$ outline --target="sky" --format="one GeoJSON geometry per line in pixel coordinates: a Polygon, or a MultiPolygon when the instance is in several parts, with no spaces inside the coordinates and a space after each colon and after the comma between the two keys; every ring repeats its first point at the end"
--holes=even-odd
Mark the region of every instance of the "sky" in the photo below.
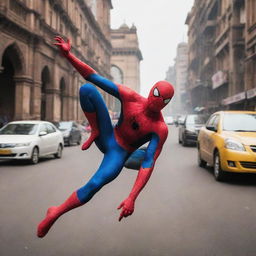
{"type": "Polygon", "coordinates": [[[177,45],[181,42],[187,42],[187,25],[184,24],[188,13],[193,6],[194,0],[116,0],[112,0],[113,9],[111,11],[111,27],[114,29],[118,28],[125,22],[129,27],[134,23],[137,28],[137,33],[139,42],[139,46],[143,56],[140,67],[141,90],[141,94],[145,96],[147,95],[150,89],[157,81],[165,79],[168,67],[173,65],[176,54],[177,45]]]}

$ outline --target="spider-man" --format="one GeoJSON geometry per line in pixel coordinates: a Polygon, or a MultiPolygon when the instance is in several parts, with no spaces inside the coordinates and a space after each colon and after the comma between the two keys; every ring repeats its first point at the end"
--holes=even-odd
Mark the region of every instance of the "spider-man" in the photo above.
{"type": "Polygon", "coordinates": [[[71,63],[86,80],[94,84],[119,99],[121,103],[121,114],[118,124],[113,128],[107,108],[102,97],[96,88],[90,84],[84,84],[80,89],[80,102],[82,109],[92,128],[91,134],[88,140],[83,144],[82,149],[88,149],[94,141],[104,156],[103,160],[99,168],[89,181],[82,187],[73,193],[62,205],[50,207],[45,218],[38,226],[38,237],[44,237],[47,233],[53,224],[61,215],[70,210],[86,203],[105,185],[115,179],[119,174],[129,156],[145,143],[149,141],[145,154],[144,159],[139,170],[135,183],[128,197],[119,205],[118,209],[121,209],[119,220],[132,214],[134,210],[135,200],[149,179],[153,170],[155,162],[161,151],[168,134],[168,129],[164,121],[160,110],[168,104],[173,96],[174,92],[173,86],[169,83],[165,81],[157,82],[150,91],[148,98],[144,98],[137,93],[126,86],[114,83],[96,73],[91,67],[77,59],[74,55],[70,53],[71,45],[69,41],[65,42],[61,37],[57,36],[55,43],[64,57],[71,63]]]}

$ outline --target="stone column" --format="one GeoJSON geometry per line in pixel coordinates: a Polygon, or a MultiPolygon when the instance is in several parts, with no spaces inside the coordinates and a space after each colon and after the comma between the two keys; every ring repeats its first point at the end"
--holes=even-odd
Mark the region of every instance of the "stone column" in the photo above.
{"type": "Polygon", "coordinates": [[[31,118],[30,109],[30,100],[31,88],[32,82],[33,82],[31,78],[23,75],[24,76],[18,76],[14,77],[15,85],[15,112],[14,119],[17,120],[22,120],[29,119],[31,118]]]}
{"type": "Polygon", "coordinates": [[[31,103],[32,108],[31,111],[31,115],[32,119],[39,120],[41,119],[41,87],[42,83],[39,81],[34,81],[33,89],[31,91],[32,96],[31,99],[32,102],[31,103]]]}
{"type": "Polygon", "coordinates": [[[56,113],[58,113],[56,106],[57,99],[59,94],[59,90],[51,88],[52,89],[46,89],[46,104],[47,102],[46,111],[46,120],[51,121],[57,119],[56,113]]]}

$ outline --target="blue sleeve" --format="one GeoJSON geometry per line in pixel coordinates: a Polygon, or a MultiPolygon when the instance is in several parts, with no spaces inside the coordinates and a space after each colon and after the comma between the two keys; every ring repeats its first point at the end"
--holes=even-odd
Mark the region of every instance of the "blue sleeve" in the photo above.
{"type": "Polygon", "coordinates": [[[118,86],[116,84],[109,80],[101,76],[96,73],[94,73],[90,75],[85,79],[88,80],[90,82],[91,82],[105,91],[110,94],[120,99],[119,91],[118,90],[118,86]]]}
{"type": "Polygon", "coordinates": [[[154,157],[159,144],[159,136],[157,134],[153,134],[150,142],[147,148],[144,160],[142,164],[142,167],[145,168],[151,168],[154,164],[154,157]]]}

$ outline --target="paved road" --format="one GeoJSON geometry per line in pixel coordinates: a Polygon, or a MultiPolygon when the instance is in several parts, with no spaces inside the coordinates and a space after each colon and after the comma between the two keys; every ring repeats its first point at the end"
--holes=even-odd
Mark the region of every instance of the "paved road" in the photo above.
{"type": "Polygon", "coordinates": [[[210,168],[202,169],[196,166],[196,150],[193,146],[184,148],[177,143],[177,128],[171,127],[170,135],[151,179],[137,201],[135,213],[130,217],[119,223],[117,207],[124,198],[128,195],[136,176],[136,171],[125,169],[115,181],[105,187],[86,205],[70,212],[58,220],[47,236],[43,239],[36,238],[36,225],[43,217],[47,208],[52,205],[61,203],[73,191],[85,183],[93,173],[102,157],[98,150],[94,146],[86,152],[82,152],[77,146],[65,148],[63,158],[59,160],[47,159],[34,166],[9,162],[0,164],[0,256],[21,256],[25,255],[38,256],[76,256],[80,255],[93,256],[117,256],[152,256],[168,255],[175,256],[198,256],[205,255],[236,256],[256,255],[256,177],[252,175],[240,176],[231,176],[228,183],[219,183],[215,182],[210,168]]]}

